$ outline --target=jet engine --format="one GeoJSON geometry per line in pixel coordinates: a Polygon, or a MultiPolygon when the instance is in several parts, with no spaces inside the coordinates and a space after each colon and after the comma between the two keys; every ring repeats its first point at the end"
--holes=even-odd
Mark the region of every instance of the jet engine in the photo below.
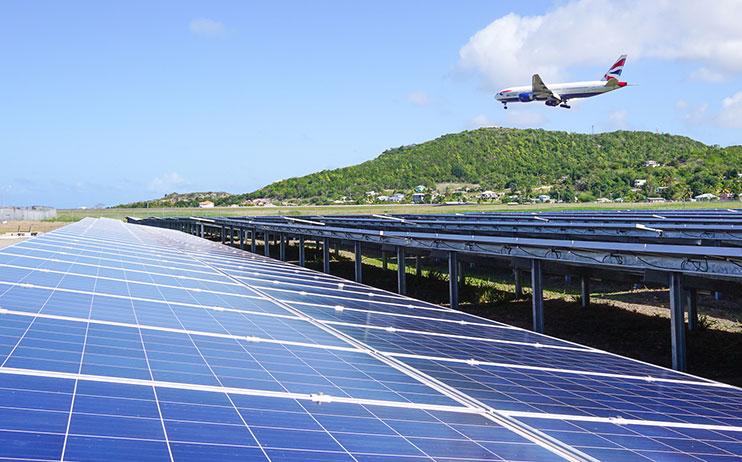
{"type": "Polygon", "coordinates": [[[518,97],[520,102],[529,102],[534,100],[534,97],[532,92],[523,92],[518,95],[518,97]]]}

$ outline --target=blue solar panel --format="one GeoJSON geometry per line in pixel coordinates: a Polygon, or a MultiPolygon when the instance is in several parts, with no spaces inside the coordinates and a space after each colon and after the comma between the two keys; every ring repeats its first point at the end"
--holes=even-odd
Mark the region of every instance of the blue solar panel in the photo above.
{"type": "Polygon", "coordinates": [[[127,225],[116,221],[88,219],[0,251],[0,458],[43,460],[160,460],[431,461],[682,460],[738,460],[742,452],[742,390],[545,336],[232,249],[175,231],[127,225]]]}

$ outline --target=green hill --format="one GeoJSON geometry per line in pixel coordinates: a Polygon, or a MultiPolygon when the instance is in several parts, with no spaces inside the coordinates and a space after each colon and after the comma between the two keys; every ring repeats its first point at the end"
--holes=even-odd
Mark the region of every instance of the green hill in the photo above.
{"type": "Polygon", "coordinates": [[[387,190],[408,191],[420,184],[432,189],[441,183],[474,183],[482,189],[518,191],[525,196],[530,196],[538,186],[549,186],[569,201],[577,195],[583,200],[591,200],[597,197],[623,197],[630,199],[658,196],[675,199],[706,193],[742,192],[742,181],[737,174],[742,172],[742,146],[723,148],[708,146],[686,137],[646,132],[622,131],[593,135],[537,130],[483,128],[476,130],[446,135],[425,143],[389,149],[374,159],[355,166],[323,171],[301,177],[287,179],[271,184],[252,193],[234,196],[226,200],[232,203],[258,198],[307,203],[322,203],[346,197],[356,200],[365,200],[365,192],[387,190]],[[647,180],[640,191],[633,191],[636,180],[647,180]],[[660,167],[643,166],[648,161],[656,161],[660,167]]]}
{"type": "Polygon", "coordinates": [[[224,192],[205,192],[179,193],[173,192],[159,199],[148,201],[144,201],[118,205],[113,208],[146,208],[175,207],[198,207],[199,202],[209,200],[215,203],[225,202],[234,195],[224,192]]]}

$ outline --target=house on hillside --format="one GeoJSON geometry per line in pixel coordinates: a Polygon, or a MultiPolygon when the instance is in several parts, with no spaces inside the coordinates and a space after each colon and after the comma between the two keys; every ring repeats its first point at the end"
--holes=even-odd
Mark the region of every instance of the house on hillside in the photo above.
{"type": "Polygon", "coordinates": [[[480,198],[484,200],[492,200],[499,199],[502,195],[490,190],[486,190],[479,195],[480,198]]]}
{"type": "Polygon", "coordinates": [[[698,201],[710,201],[717,200],[720,198],[719,197],[711,193],[705,193],[694,197],[698,201]]]}
{"type": "Polygon", "coordinates": [[[199,208],[214,208],[214,203],[211,201],[210,201],[206,200],[208,201],[203,201],[199,202],[199,208]]]}
{"type": "Polygon", "coordinates": [[[423,203],[426,195],[427,194],[420,192],[416,193],[413,193],[412,196],[412,202],[415,203],[423,203]]]}
{"type": "Polygon", "coordinates": [[[419,185],[415,187],[415,192],[417,193],[421,193],[425,191],[426,190],[425,186],[421,185],[419,185]]]}
{"type": "Polygon", "coordinates": [[[648,197],[646,200],[646,202],[653,203],[662,203],[666,202],[666,199],[662,197],[648,197]]]}
{"type": "Polygon", "coordinates": [[[661,164],[653,160],[649,160],[645,162],[644,162],[643,166],[645,167],[649,167],[654,168],[661,166],[661,164]]]}
{"type": "Polygon", "coordinates": [[[403,201],[405,197],[404,194],[400,193],[396,193],[389,197],[389,201],[392,202],[399,202],[403,201]]]}
{"type": "Polygon", "coordinates": [[[719,196],[720,201],[735,201],[739,199],[739,195],[732,193],[724,193],[719,196]]]}
{"type": "Polygon", "coordinates": [[[646,185],[647,181],[646,179],[638,179],[634,180],[634,187],[639,188],[645,185],[646,185]]]}

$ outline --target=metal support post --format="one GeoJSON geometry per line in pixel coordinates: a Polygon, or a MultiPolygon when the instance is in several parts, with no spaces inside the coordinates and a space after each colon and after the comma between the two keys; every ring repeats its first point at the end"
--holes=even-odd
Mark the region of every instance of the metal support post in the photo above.
{"type": "Polygon", "coordinates": [[[513,269],[514,280],[515,288],[515,295],[516,299],[523,299],[523,289],[522,272],[518,269],[513,269]]]}
{"type": "Polygon", "coordinates": [[[322,247],[323,255],[323,269],[324,273],[330,274],[330,243],[329,238],[324,238],[322,247]]]}
{"type": "Polygon", "coordinates": [[[418,279],[421,275],[421,258],[418,254],[416,257],[415,255],[415,274],[418,279]]]}
{"type": "Polygon", "coordinates": [[[245,236],[246,230],[242,228],[239,228],[239,246],[241,250],[244,250],[244,246],[245,236]]]}
{"type": "Polygon", "coordinates": [[[355,281],[362,284],[362,256],[361,241],[354,241],[354,252],[355,256],[354,260],[355,270],[355,281]]]}
{"type": "Polygon", "coordinates": [[[399,245],[396,250],[397,250],[397,267],[398,289],[398,293],[402,295],[406,295],[406,283],[405,252],[405,248],[399,245]]]}
{"type": "Polygon", "coordinates": [[[386,252],[382,250],[382,268],[383,270],[387,270],[388,268],[388,260],[386,252]]]}
{"type": "Polygon", "coordinates": [[[264,254],[266,257],[270,257],[270,235],[268,231],[264,231],[264,254]]]}
{"type": "Polygon", "coordinates": [[[230,246],[234,246],[234,227],[232,226],[230,226],[229,240],[229,244],[230,246]]]}
{"type": "Polygon", "coordinates": [[[531,261],[532,295],[533,313],[533,330],[540,333],[544,333],[543,292],[543,284],[542,264],[541,260],[533,259],[531,261]]]}
{"type": "Polygon", "coordinates": [[[280,260],[282,261],[286,261],[286,237],[285,233],[280,233],[279,236],[280,260]]]}
{"type": "Polygon", "coordinates": [[[299,265],[303,267],[305,266],[305,239],[303,235],[299,235],[299,265]]]}
{"type": "Polygon", "coordinates": [[[221,228],[221,243],[224,244],[225,244],[225,226],[222,225],[221,228]]]}
{"type": "Polygon", "coordinates": [[[686,291],[686,308],[688,316],[688,330],[694,330],[698,328],[697,300],[697,291],[695,288],[691,288],[686,291]]]}
{"type": "Polygon", "coordinates": [[[252,228],[250,232],[251,236],[251,251],[252,253],[256,253],[256,228],[252,228]]]}
{"type": "Polygon", "coordinates": [[[458,309],[458,289],[457,278],[458,280],[457,271],[458,267],[457,258],[457,254],[453,251],[449,251],[449,259],[448,263],[449,269],[449,282],[450,304],[451,309],[458,309]]]}
{"type": "Polygon", "coordinates": [[[680,371],[686,371],[686,353],[685,330],[684,314],[682,304],[682,273],[674,272],[669,274],[670,294],[671,324],[672,360],[673,369],[680,371]]]}
{"type": "Polygon", "coordinates": [[[200,225],[200,237],[203,238],[204,238],[204,225],[202,222],[200,225]]]}
{"type": "Polygon", "coordinates": [[[580,275],[581,293],[581,305],[584,309],[590,305],[590,298],[589,279],[586,275],[580,275]]]}

